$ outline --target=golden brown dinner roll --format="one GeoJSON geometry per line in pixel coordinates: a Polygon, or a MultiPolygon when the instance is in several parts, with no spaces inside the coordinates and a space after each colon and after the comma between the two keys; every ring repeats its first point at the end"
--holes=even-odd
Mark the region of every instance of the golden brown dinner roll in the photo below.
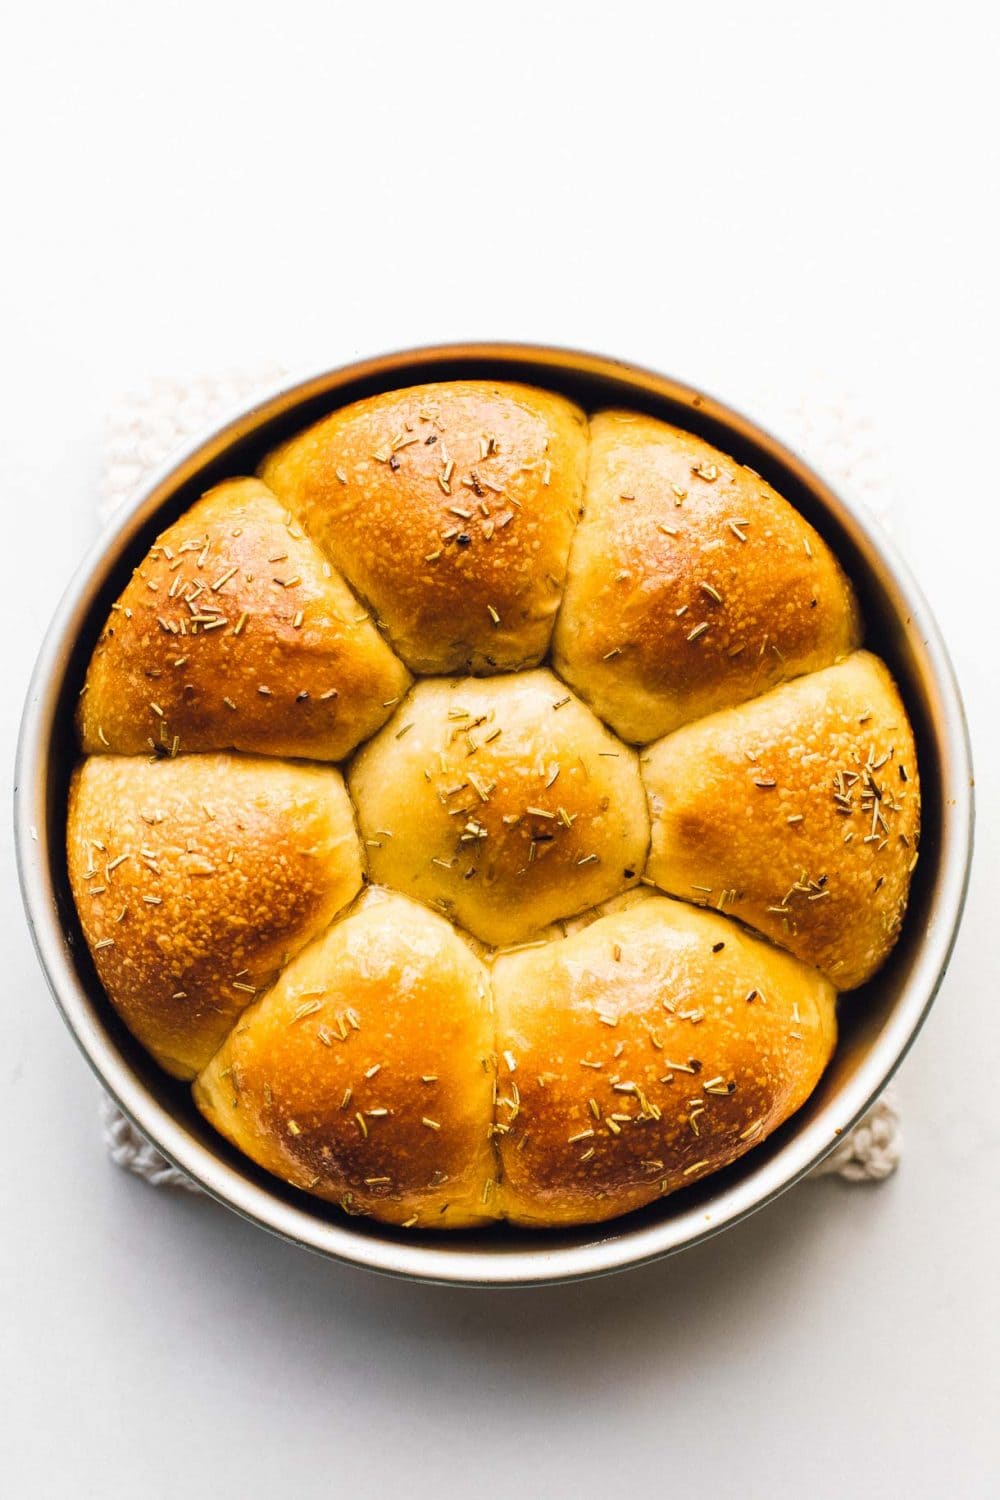
{"type": "Polygon", "coordinates": [[[402,896],[372,891],[291,963],[272,990],[249,1009],[195,1084],[195,1099],[203,1113],[228,1139],[269,1171],[354,1213],[366,1213],[390,1222],[436,1229],[471,1225],[496,1215],[496,1162],[491,1140],[494,1091],[493,1028],[486,969],[447,921],[402,896]]]}
{"type": "Polygon", "coordinates": [[[349,783],[374,879],[434,905],[490,944],[515,943],[553,920],[593,905],[639,879],[648,848],[648,821],[635,753],[609,734],[594,715],[545,670],[507,677],[419,682],[387,726],[359,753],[349,769],[349,783]]]}
{"type": "Polygon", "coordinates": [[[715,714],[660,741],[640,757],[654,826],[647,874],[664,890],[693,902],[721,907],[828,974],[841,990],[859,986],[881,966],[897,937],[918,852],[920,795],[913,735],[900,697],[885,665],[867,652],[857,652],[840,664],[782,686],[752,702],[715,714]]]}
{"type": "Polygon", "coordinates": [[[507,670],[537,663],[545,653],[562,590],[571,538],[579,510],[588,439],[584,414],[561,397],[523,386],[482,381],[455,381],[377,395],[336,412],[287,443],[264,462],[261,476],[303,523],[361,595],[373,605],[394,647],[414,671],[425,673],[507,670]]]}
{"type": "Polygon", "coordinates": [[[82,927],[103,986],[127,1026],[168,1072],[189,1078],[207,1062],[243,1009],[293,955],[356,895],[362,878],[358,840],[342,778],[336,770],[226,754],[208,754],[155,761],[137,757],[100,756],[86,760],[74,775],[70,792],[67,835],[69,875],[82,927]]]}
{"type": "Polygon", "coordinates": [[[92,657],[78,711],[80,741],[85,752],[197,751],[226,748],[337,761],[382,724],[408,685],[410,675],[378,634],[368,614],[288,512],[257,479],[237,479],[216,486],[158,538],[113,609],[92,657]]]}
{"type": "Polygon", "coordinates": [[[573,541],[565,594],[553,641],[555,669],[628,741],[645,742],[670,732],[684,723],[755,696],[782,680],[829,665],[860,643],[859,619],[850,585],[829,549],[810,525],[759,476],[694,435],[632,412],[610,411],[593,418],[584,516],[573,541]]]}
{"type": "Polygon", "coordinates": [[[808,1098],[831,1055],[836,1037],[835,990],[819,973],[747,933],[734,921],[653,895],[588,926],[571,937],[496,958],[493,973],[499,1067],[497,1137],[502,1164],[500,1204],[505,1215],[518,1222],[549,1225],[595,1222],[630,1211],[723,1167],[763,1140],[808,1098]]]}

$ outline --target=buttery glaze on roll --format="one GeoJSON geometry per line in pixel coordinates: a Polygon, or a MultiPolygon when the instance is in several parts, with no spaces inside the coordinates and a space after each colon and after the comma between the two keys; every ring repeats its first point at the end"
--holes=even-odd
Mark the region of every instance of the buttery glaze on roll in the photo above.
{"type": "Polygon", "coordinates": [[[652,895],[622,911],[603,917],[571,937],[497,958],[493,972],[499,1060],[498,1122],[503,1214],[518,1222],[551,1225],[595,1222],[628,1212],[727,1165],[764,1139],[808,1098],[828,1061],[836,1039],[835,990],[819,973],[747,933],[730,920],[652,895]]]}
{"type": "Polygon", "coordinates": [[[103,986],[123,1021],[166,1071],[188,1079],[204,1066],[247,1004],[272,981],[291,956],[321,930],[357,894],[363,875],[351,807],[337,770],[221,753],[153,761],[137,757],[90,757],[74,774],[70,790],[67,838],[69,875],[81,924],[103,986]]]}
{"type": "Polygon", "coordinates": [[[676,732],[645,752],[640,760],[652,812],[653,835],[647,875],[663,890],[699,904],[717,905],[828,974],[843,991],[860,985],[882,965],[898,936],[918,852],[920,797],[914,738],[902,703],[887,668],[868,652],[858,652],[838,665],[784,685],[738,709],[724,711],[676,732]]]}
{"type": "Polygon", "coordinates": [[[586,416],[562,396],[511,384],[466,380],[376,395],[325,418],[265,458],[260,478],[221,482],[159,536],[115,605],[89,665],[76,721],[83,759],[72,779],[67,812],[67,865],[84,938],[111,1004],[140,1043],[173,1075],[190,1081],[205,1118],[262,1169],[345,1210],[416,1230],[470,1227],[505,1218],[539,1228],[608,1220],[701,1180],[761,1142],[808,1099],[836,1043],[835,993],[865,983],[888,957],[903,921],[919,839],[920,785],[912,728],[886,665],[858,647],[861,626],[851,587],[821,538],[766,481],[696,436],[630,412],[586,416]]]}
{"type": "Polygon", "coordinates": [[[495,1216],[496,1164],[491,1139],[494,1085],[493,1028],[486,968],[446,920],[402,896],[372,891],[288,965],[275,987],[247,1011],[195,1085],[196,1103],[218,1130],[254,1160],[281,1177],[355,1213],[367,1213],[390,1222],[436,1229],[468,1226],[495,1216]]]}
{"type": "Polygon", "coordinates": [[[830,665],[860,643],[860,622],[851,587],[828,547],[809,524],[757,474],[695,436],[648,417],[613,410],[593,418],[584,514],[573,543],[566,591],[553,642],[555,668],[625,740],[652,741],[691,720],[759,695],[780,681],[830,665]]]}
{"type": "Polygon", "coordinates": [[[409,674],[380,637],[366,611],[288,513],[258,480],[245,479],[226,482],[211,490],[157,540],[114,606],[91,661],[78,711],[79,736],[85,753],[188,752],[230,748],[273,755],[339,760],[383,723],[409,684],[409,674]]]}
{"type": "Polygon", "coordinates": [[[287,443],[264,462],[261,476],[310,531],[361,596],[371,602],[392,644],[412,670],[424,674],[510,670],[537,664],[546,652],[563,587],[570,544],[579,513],[587,446],[585,415],[560,396],[518,385],[476,381],[426,385],[372,397],[335,413],[287,443]]]}

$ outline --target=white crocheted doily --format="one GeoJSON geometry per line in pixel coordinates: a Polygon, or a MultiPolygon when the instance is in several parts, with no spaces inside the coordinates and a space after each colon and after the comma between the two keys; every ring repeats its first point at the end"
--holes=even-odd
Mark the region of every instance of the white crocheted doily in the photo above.
{"type": "MultiPolygon", "coordinates": [[[[275,365],[261,370],[185,381],[157,379],[127,395],[110,418],[98,512],[106,522],[176,450],[216,426],[247,403],[274,388],[288,373],[275,365]]],[[[881,461],[872,422],[848,399],[822,390],[791,406],[784,399],[760,394],[753,407],[763,421],[832,483],[866,506],[891,530],[894,501],[890,481],[881,461]]],[[[901,1132],[894,1094],[890,1087],[867,1116],[814,1172],[814,1176],[835,1175],[851,1183],[880,1181],[892,1174],[901,1158],[901,1132]]],[[[101,1105],[104,1139],[111,1161],[157,1187],[174,1187],[197,1193],[201,1191],[186,1175],[170,1164],[105,1095],[101,1105]]]]}

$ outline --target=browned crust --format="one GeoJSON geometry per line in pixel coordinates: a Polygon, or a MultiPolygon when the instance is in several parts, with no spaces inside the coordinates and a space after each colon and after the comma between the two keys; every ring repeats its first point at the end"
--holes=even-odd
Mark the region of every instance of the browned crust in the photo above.
{"type": "Polygon", "coordinates": [[[371,890],[351,913],[339,921],[286,968],[274,988],[247,1012],[195,1084],[195,1101],[213,1125],[250,1157],[280,1177],[352,1212],[432,1229],[462,1227],[495,1217],[496,1165],[492,1144],[493,1028],[486,969],[446,921],[402,896],[371,890]]]}
{"type": "Polygon", "coordinates": [[[561,594],[573,530],[579,514],[587,440],[584,414],[559,396],[520,385],[457,380],[374,396],[332,414],[270,455],[261,468],[262,477],[307,527],[362,596],[371,601],[397,651],[415,672],[427,673],[504,671],[538,663],[546,652],[561,594]]]}
{"type": "Polygon", "coordinates": [[[621,744],[550,672],[539,670],[512,678],[419,682],[384,730],[360,752],[349,769],[349,782],[374,879],[434,905],[483,940],[493,944],[518,942],[550,922],[592,906],[639,880],[648,849],[648,820],[635,752],[621,744]]]}
{"type": "Polygon", "coordinates": [[[572,936],[496,958],[491,975],[449,924],[405,897],[374,890],[292,961],[272,990],[247,1010],[194,1086],[197,1105],[222,1134],[269,1171],[352,1212],[421,1228],[461,1227],[499,1217],[548,1226],[599,1221],[641,1206],[734,1160],[764,1138],[808,1097],[832,1051],[836,1033],[834,988],[818,974],[724,919],[654,896],[600,918],[572,936]]]}
{"type": "Polygon", "coordinates": [[[223,754],[210,754],[173,761],[111,756],[91,757],[74,774],[70,790],[67,837],[69,875],[81,924],[103,987],[127,1026],[168,1072],[188,1079],[205,1064],[254,995],[273,980],[284,963],[357,894],[362,877],[358,842],[343,781],[336,770],[223,754]]]}
{"type": "Polygon", "coordinates": [[[604,412],[593,418],[584,516],[574,538],[564,599],[553,641],[555,667],[626,740],[645,743],[687,722],[760,694],[782,680],[829,665],[860,643],[860,623],[851,587],[828,547],[804,518],[755,473],[693,435],[632,412],[604,412]]]}
{"type": "Polygon", "coordinates": [[[137,754],[155,748],[173,753],[231,748],[274,755],[340,760],[383,723],[409,684],[409,674],[380,637],[367,612],[273,495],[256,479],[239,479],[217,485],[159,537],[114,606],[92,657],[78,711],[79,736],[84,752],[137,754]]]}
{"type": "Polygon", "coordinates": [[[644,752],[640,763],[650,802],[654,833],[647,873],[661,888],[684,899],[718,905],[830,975],[840,989],[852,989],[872,976],[894,946],[904,914],[919,841],[920,787],[912,728],[889,672],[875,656],[859,651],[842,663],[780,687],[753,702],[686,727],[644,752]]]}
{"type": "Polygon", "coordinates": [[[593,1223],[628,1212],[726,1166],[764,1139],[810,1095],[832,1053],[836,1035],[835,990],[819,974],[749,935],[727,919],[653,896],[623,912],[606,916],[566,940],[497,959],[493,972],[499,1066],[498,1140],[503,1167],[501,1206],[506,1217],[531,1225],[593,1223]]]}
{"type": "Polygon", "coordinates": [[[247,478],[218,485],[158,540],[115,607],[91,664],[77,722],[87,759],[71,782],[67,837],[70,882],[98,974],[125,1024],[169,1072],[195,1081],[196,1101],[221,1132],[262,1166],[306,1191],[395,1224],[450,1228],[506,1217],[540,1227],[608,1219],[700,1179],[753,1147],[807,1098],[835,1045],[834,991],[859,985],[884,961],[902,922],[919,834],[919,785],[912,731],[885,664],[857,651],[859,620],[850,585],[815,532],[764,481],[694,437],[632,413],[603,413],[592,421],[586,521],[577,529],[589,441],[584,416],[560,397],[518,386],[457,382],[379,396],[333,415],[270,456],[262,470],[282,496],[247,478]],[[550,673],[412,684],[351,589],[373,602],[380,625],[416,672],[508,672],[543,656],[566,585],[553,644],[556,665],[607,722],[639,744],[700,714],[636,756],[550,673]],[[217,752],[232,747],[283,757],[342,758],[371,736],[349,768],[362,837],[340,775],[329,767],[217,752]],[[376,878],[416,897],[360,890],[366,854],[376,878]],[[701,905],[716,905],[792,951],[785,954],[701,905]],[[683,903],[629,888],[644,874],[683,903]]]}

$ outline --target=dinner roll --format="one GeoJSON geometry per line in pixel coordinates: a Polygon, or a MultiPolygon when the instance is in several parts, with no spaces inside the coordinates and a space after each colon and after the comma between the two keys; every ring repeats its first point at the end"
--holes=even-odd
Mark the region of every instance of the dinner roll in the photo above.
{"type": "Polygon", "coordinates": [[[69,875],[80,920],[102,984],[123,1022],[169,1073],[188,1079],[204,1066],[253,996],[272,981],[289,958],[323,928],[357,894],[362,877],[358,840],[342,778],[336,770],[225,753],[160,760],[106,755],[87,759],[74,774],[69,796],[67,843],[69,875]]]}
{"type": "Polygon", "coordinates": [[[333,414],[272,453],[262,466],[261,476],[315,537],[358,592],[371,603],[397,652],[418,673],[488,672],[534,665],[545,654],[562,592],[570,543],[579,513],[588,433],[583,413],[560,396],[518,385],[473,380],[426,385],[371,397],[333,414]]]}
{"type": "Polygon", "coordinates": [[[839,664],[782,686],[757,699],[690,725],[650,747],[640,758],[654,827],[647,874],[664,890],[693,902],[721,907],[826,973],[842,989],[853,989],[875,974],[897,940],[919,841],[920,793],[913,734],[900,698],[886,666],[868,652],[858,652],[839,664]]]}
{"type": "Polygon", "coordinates": [[[78,711],[80,741],[86,753],[229,749],[331,760],[339,760],[383,723],[409,683],[409,674],[380,637],[366,611],[274,496],[256,479],[240,479],[217,485],[159,537],[113,607],[90,663],[78,711]]]}
{"type": "Polygon", "coordinates": [[[389,1222],[434,1229],[470,1226],[496,1215],[496,1163],[492,1140],[494,1082],[493,1027],[486,969],[446,920],[400,895],[372,891],[288,965],[275,986],[246,1012],[194,1086],[196,1103],[213,1125],[252,1159],[280,1177],[354,1213],[366,1213],[389,1222]]]}
{"type": "Polygon", "coordinates": [[[727,1165],[764,1139],[808,1098],[829,1059],[836,1039],[835,990],[821,975],[722,917],[653,895],[584,928],[571,937],[496,958],[493,973],[499,1067],[497,1137],[502,1167],[500,1203],[506,1217],[525,1224],[564,1225],[597,1222],[633,1210],[727,1165]]]}
{"type": "Polygon", "coordinates": [[[595,716],[548,671],[540,670],[507,678],[419,681],[387,726],[358,755],[347,772],[373,879],[431,903],[489,944],[516,943],[551,921],[592,906],[639,879],[648,850],[648,818],[635,753],[610,735],[595,716]]]}
{"type": "Polygon", "coordinates": [[[761,477],[692,434],[636,413],[609,411],[593,417],[584,516],[574,538],[564,599],[553,642],[555,668],[618,733],[631,742],[646,742],[670,732],[686,722],[758,695],[782,680],[832,664],[860,642],[860,621],[850,586],[833,555],[814,529],[761,477]]]}

